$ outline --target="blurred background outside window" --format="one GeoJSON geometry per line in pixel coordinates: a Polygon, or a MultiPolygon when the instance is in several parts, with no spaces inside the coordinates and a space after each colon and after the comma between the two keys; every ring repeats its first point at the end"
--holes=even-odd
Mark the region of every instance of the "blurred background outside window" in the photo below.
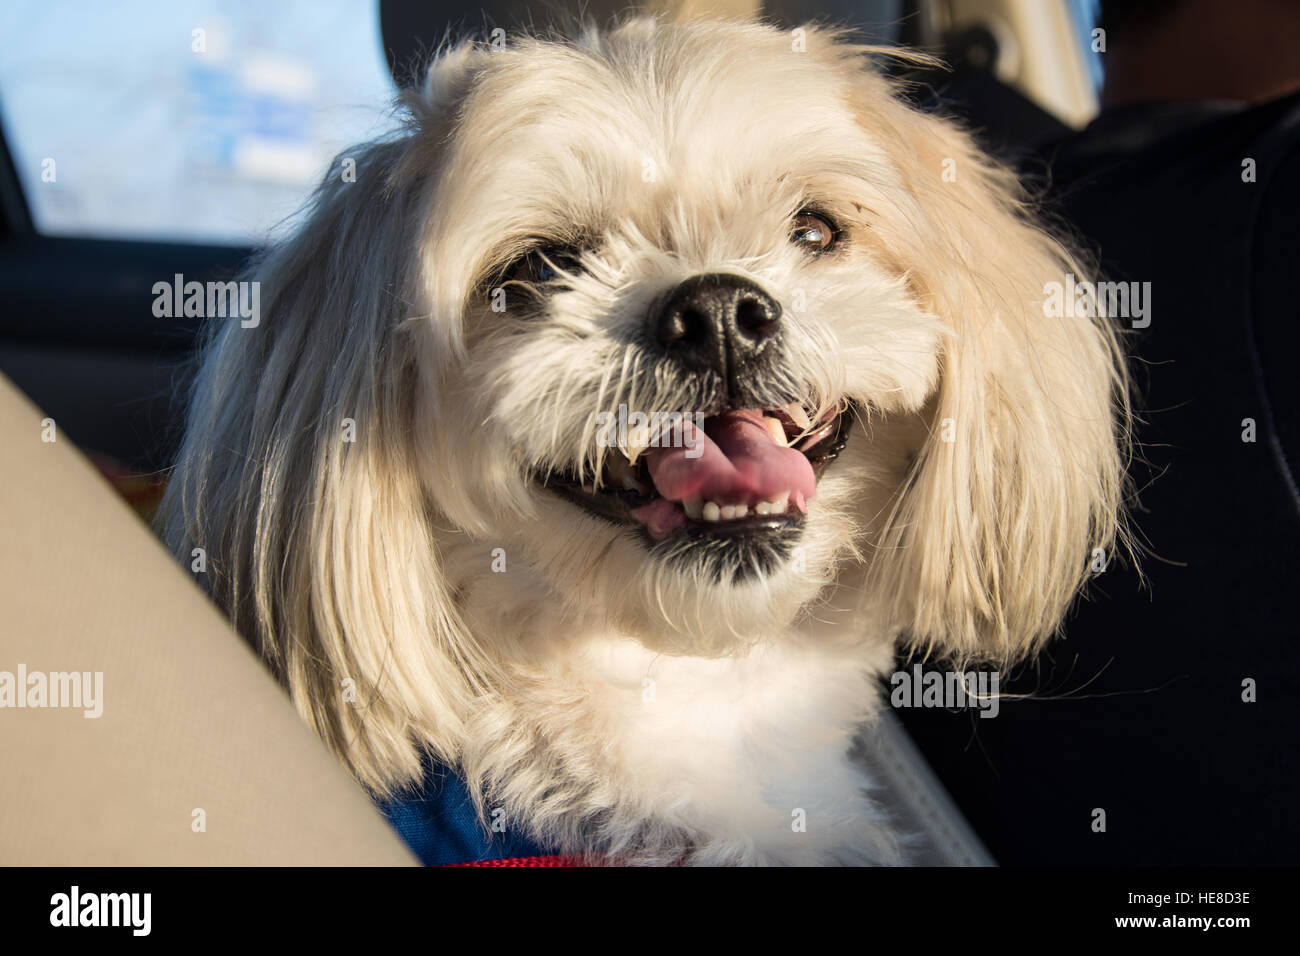
{"type": "MultiPolygon", "coordinates": [[[[395,87],[384,56],[378,0],[287,0],[188,0],[94,4],[79,0],[8,0],[0,6],[0,120],[37,230],[45,235],[258,245],[286,232],[305,199],[340,151],[393,129],[395,87]]],[[[900,0],[782,0],[766,5],[767,15],[787,24],[814,18],[855,25],[873,40],[894,40],[906,19],[900,0]]],[[[1061,3],[1080,48],[1090,84],[1099,89],[1102,59],[1089,48],[1097,0],[1033,0],[1033,5],[1061,3]]],[[[463,27],[483,22],[483,6],[434,2],[428,9],[463,27]]],[[[1012,6],[1028,28],[1038,23],[1046,8],[1012,6]]],[[[983,0],[964,0],[951,10],[971,15],[984,12],[983,0]]],[[[1004,69],[1019,67],[1008,36],[1004,69]]],[[[1094,106],[1066,121],[1085,123],[1094,106]]]]}
{"type": "Polygon", "coordinates": [[[237,0],[96,4],[55,0],[8,0],[0,6],[0,119],[37,230],[48,235],[256,244],[282,232],[338,152],[396,126],[391,110],[395,89],[381,47],[378,4],[372,0],[320,0],[308,4],[237,0]]]}

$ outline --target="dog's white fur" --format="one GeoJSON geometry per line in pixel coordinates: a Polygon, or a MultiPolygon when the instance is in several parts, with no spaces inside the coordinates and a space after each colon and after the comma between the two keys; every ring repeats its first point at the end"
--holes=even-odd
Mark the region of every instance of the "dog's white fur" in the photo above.
{"type": "Polygon", "coordinates": [[[367,788],[389,794],[419,778],[422,752],[461,768],[480,806],[563,850],[633,863],[894,862],[898,843],[845,752],[874,709],[897,644],[961,658],[1018,659],[1052,634],[1083,583],[1093,548],[1111,549],[1119,527],[1127,403],[1121,351],[1106,320],[1044,317],[1044,285],[1087,270],[1029,215],[1013,175],[982,157],[962,131],[902,103],[863,49],[809,26],[804,52],[775,27],[723,21],[674,25],[642,19],[565,39],[514,38],[501,53],[466,42],[437,56],[423,88],[405,98],[412,120],[403,134],[358,150],[356,182],[330,174],[303,229],[258,264],[264,315],[259,328],[216,328],[196,387],[185,441],[164,509],[168,540],[179,556],[206,547],[212,593],[280,674],[301,712],[367,788]],[[629,529],[604,522],[539,487],[532,474],[601,462],[592,422],[601,409],[692,410],[700,398],[626,340],[653,298],[690,275],[722,270],[753,279],[782,304],[788,356],[780,384],[822,409],[850,397],[862,412],[846,450],[822,477],[796,553],[782,567],[737,584],[656,559],[629,529]],[[493,313],[483,284],[538,237],[582,240],[589,251],[538,316],[493,313]],[[813,258],[788,242],[790,217],[811,201],[846,229],[842,252],[813,258]],[[806,833],[791,826],[797,808],[807,813],[806,833]]]}

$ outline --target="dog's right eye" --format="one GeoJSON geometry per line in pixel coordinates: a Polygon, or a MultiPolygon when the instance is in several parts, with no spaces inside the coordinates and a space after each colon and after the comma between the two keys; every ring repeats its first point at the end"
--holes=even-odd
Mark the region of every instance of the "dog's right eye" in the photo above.
{"type": "Polygon", "coordinates": [[[579,268],[579,254],[577,250],[560,247],[544,247],[535,250],[520,258],[507,269],[506,279],[537,285],[545,285],[557,279],[560,271],[573,272],[579,268]]]}

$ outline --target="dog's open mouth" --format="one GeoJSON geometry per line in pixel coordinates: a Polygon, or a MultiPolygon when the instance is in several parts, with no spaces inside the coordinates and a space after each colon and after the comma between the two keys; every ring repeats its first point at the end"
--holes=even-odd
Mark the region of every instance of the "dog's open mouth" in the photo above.
{"type": "Polygon", "coordinates": [[[552,475],[546,485],[587,510],[613,521],[641,526],[655,543],[680,535],[713,539],[787,531],[802,521],[823,469],[838,456],[847,441],[852,415],[848,402],[841,402],[814,422],[802,404],[792,403],[780,408],[734,409],[704,417],[702,429],[696,426],[697,417],[685,416],[667,441],[662,431],[642,450],[625,444],[608,450],[599,482],[552,475]]]}

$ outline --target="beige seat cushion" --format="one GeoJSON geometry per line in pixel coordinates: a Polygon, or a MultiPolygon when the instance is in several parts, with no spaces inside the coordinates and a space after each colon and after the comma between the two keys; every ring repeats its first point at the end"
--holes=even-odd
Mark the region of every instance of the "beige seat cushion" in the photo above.
{"type": "Polygon", "coordinates": [[[0,376],[0,650],[0,694],[17,682],[20,666],[28,672],[102,673],[102,714],[87,718],[85,707],[0,707],[0,864],[99,865],[188,864],[410,864],[414,859],[365,796],[297,716],[284,693],[183,570],[175,565],[149,531],[56,429],[54,442],[43,442],[42,414],[0,376]]]}

